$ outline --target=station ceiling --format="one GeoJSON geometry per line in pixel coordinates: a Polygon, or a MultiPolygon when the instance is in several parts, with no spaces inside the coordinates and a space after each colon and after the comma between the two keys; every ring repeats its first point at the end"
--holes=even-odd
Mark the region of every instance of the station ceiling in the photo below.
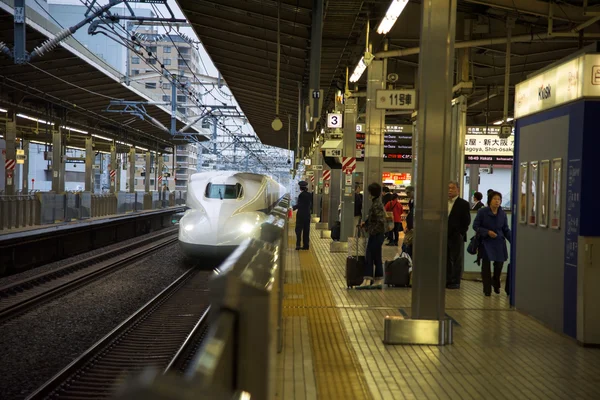
{"type": "MultiPolygon", "coordinates": [[[[298,84],[308,86],[310,42],[313,0],[281,0],[281,61],[280,116],[285,126],[279,133],[272,130],[271,123],[275,116],[277,41],[277,0],[177,0],[180,6],[263,143],[287,148],[287,114],[291,115],[292,139],[297,133],[298,84]]],[[[514,86],[529,74],[541,69],[597,39],[583,37],[547,38],[543,34],[548,32],[549,1],[531,0],[458,0],[456,42],[507,37],[506,21],[511,18],[516,22],[511,36],[530,35],[531,39],[512,44],[509,99],[509,115],[512,115],[514,86]],[[465,36],[465,19],[471,24],[470,36],[465,36]]],[[[392,0],[325,0],[321,68],[321,88],[325,91],[324,112],[332,109],[335,91],[344,87],[346,67],[352,72],[365,49],[367,20],[371,26],[370,40],[374,53],[383,51],[386,39],[390,50],[419,48],[421,1],[411,0],[389,34],[384,37],[374,32],[392,0]]],[[[502,119],[506,44],[480,44],[468,46],[470,57],[470,77],[474,84],[474,91],[468,94],[468,124],[484,125],[502,119]]],[[[553,10],[553,31],[570,32],[593,17],[584,15],[581,0],[558,0],[553,10]]],[[[396,85],[414,86],[417,80],[418,54],[388,58],[388,73],[397,72],[400,78],[396,85]]],[[[409,115],[388,116],[387,121],[397,123],[410,122],[409,115]]],[[[598,24],[595,20],[583,30],[584,34],[599,33],[598,24]]],[[[358,83],[358,90],[366,90],[366,72],[358,83]]],[[[597,11],[600,1],[589,0],[590,11],[597,11]]],[[[303,146],[309,145],[313,135],[303,134],[303,146]]]]}
{"type": "MultiPolygon", "coordinates": [[[[25,65],[16,65],[11,58],[0,54],[0,107],[16,111],[45,120],[63,120],[66,125],[141,146],[151,149],[162,149],[174,145],[170,134],[148,120],[143,120],[128,113],[109,113],[105,111],[111,99],[144,102],[150,100],[118,81],[116,72],[77,42],[69,40],[69,45],[74,51],[61,46],[25,65]],[[94,62],[96,66],[89,63],[82,56],[94,62]],[[98,69],[97,65],[105,67],[105,71],[98,69]]],[[[1,7],[0,12],[0,41],[12,47],[14,42],[13,16],[1,7]]],[[[25,127],[26,138],[33,139],[48,140],[48,135],[44,125],[18,118],[18,126],[25,127]]],[[[31,51],[49,37],[43,31],[28,25],[26,32],[27,50],[31,51]]],[[[155,106],[146,106],[146,112],[165,126],[170,127],[170,112],[155,106]]],[[[178,120],[177,125],[178,129],[186,125],[178,120]]],[[[208,140],[203,136],[198,136],[202,140],[208,140]]]]}

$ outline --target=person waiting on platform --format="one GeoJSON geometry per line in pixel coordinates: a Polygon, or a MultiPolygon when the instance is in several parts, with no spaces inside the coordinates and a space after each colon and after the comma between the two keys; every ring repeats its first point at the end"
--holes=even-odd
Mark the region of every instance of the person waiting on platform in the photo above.
{"type": "Polygon", "coordinates": [[[475,192],[473,196],[473,200],[474,204],[472,208],[472,210],[474,210],[476,211],[484,207],[485,206],[483,202],[482,201],[483,197],[482,193],[478,192],[475,192]]]}
{"type": "Polygon", "coordinates": [[[368,233],[368,239],[365,257],[365,268],[364,279],[360,286],[370,286],[374,278],[374,286],[383,285],[383,273],[382,246],[384,241],[384,237],[386,216],[382,202],[380,199],[382,189],[380,184],[376,183],[371,183],[368,187],[368,192],[372,200],[372,203],[368,213],[366,221],[361,224],[365,227],[368,233]]]}
{"type": "Polygon", "coordinates": [[[354,223],[355,237],[357,237],[357,231],[360,224],[362,218],[362,214],[363,196],[361,193],[361,188],[359,184],[356,184],[355,188],[354,199],[354,223]]]}
{"type": "Polygon", "coordinates": [[[402,222],[403,208],[402,204],[398,200],[398,194],[393,194],[392,200],[385,205],[385,211],[393,213],[394,228],[392,231],[389,243],[387,243],[387,246],[398,246],[399,242],[399,233],[403,231],[402,222]]]}
{"type": "Polygon", "coordinates": [[[293,210],[298,210],[296,217],[296,225],[295,230],[297,238],[296,245],[296,250],[301,250],[301,237],[302,239],[303,245],[302,249],[309,250],[311,213],[310,215],[312,204],[312,196],[308,192],[308,183],[304,181],[299,181],[300,191],[296,205],[293,206],[293,210]]]}
{"type": "Polygon", "coordinates": [[[450,182],[448,186],[448,217],[447,236],[448,240],[447,245],[447,289],[459,289],[461,283],[464,259],[464,245],[471,220],[469,202],[459,197],[459,184],[456,182],[450,182]]]}
{"type": "Polygon", "coordinates": [[[501,193],[494,191],[488,200],[488,206],[479,210],[473,224],[473,228],[479,237],[478,260],[482,260],[482,271],[483,289],[485,296],[490,296],[492,287],[494,288],[495,293],[500,294],[500,278],[504,262],[508,259],[508,253],[506,240],[511,240],[511,234],[506,213],[501,207],[502,199],[501,193]],[[491,271],[491,262],[494,266],[493,277],[491,271]]]}

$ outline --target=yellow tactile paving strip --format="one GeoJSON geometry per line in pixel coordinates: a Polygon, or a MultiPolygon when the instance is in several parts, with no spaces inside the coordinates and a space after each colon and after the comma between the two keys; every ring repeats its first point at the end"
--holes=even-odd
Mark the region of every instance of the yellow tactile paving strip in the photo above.
{"type": "Polygon", "coordinates": [[[298,256],[302,279],[302,284],[285,284],[286,297],[284,301],[284,317],[306,317],[308,321],[308,331],[312,350],[313,366],[316,379],[317,397],[321,399],[371,399],[361,368],[348,337],[341,323],[339,312],[335,307],[331,291],[323,273],[312,251],[299,251],[298,256]]]}
{"type": "Polygon", "coordinates": [[[284,319],[284,350],[279,356],[279,366],[277,388],[277,399],[368,399],[372,398],[352,344],[342,324],[340,310],[336,307],[330,287],[313,251],[295,251],[295,237],[293,223],[290,227],[290,239],[286,261],[283,313],[284,319]]]}

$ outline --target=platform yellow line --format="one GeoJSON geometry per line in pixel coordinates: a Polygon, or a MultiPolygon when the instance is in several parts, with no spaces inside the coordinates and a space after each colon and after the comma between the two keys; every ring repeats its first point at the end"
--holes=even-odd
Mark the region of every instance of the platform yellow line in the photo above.
{"type": "MultiPolygon", "coordinates": [[[[299,251],[299,255],[302,284],[285,284],[284,316],[307,316],[317,388],[318,399],[371,399],[362,368],[352,347],[348,336],[342,325],[339,311],[335,307],[331,290],[314,254],[310,251],[299,251]]],[[[294,240],[290,237],[290,247],[295,245],[294,240]]]]}

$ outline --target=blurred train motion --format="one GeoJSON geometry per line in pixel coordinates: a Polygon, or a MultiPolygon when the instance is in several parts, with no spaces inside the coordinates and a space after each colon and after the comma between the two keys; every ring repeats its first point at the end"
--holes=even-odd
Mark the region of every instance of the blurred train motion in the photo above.
{"type": "Polygon", "coordinates": [[[187,204],[188,209],[179,221],[179,243],[184,253],[191,258],[218,260],[226,258],[244,239],[257,235],[260,231],[259,227],[272,209],[285,194],[287,189],[266,175],[230,171],[213,171],[193,174],[188,185],[187,204]]]}

